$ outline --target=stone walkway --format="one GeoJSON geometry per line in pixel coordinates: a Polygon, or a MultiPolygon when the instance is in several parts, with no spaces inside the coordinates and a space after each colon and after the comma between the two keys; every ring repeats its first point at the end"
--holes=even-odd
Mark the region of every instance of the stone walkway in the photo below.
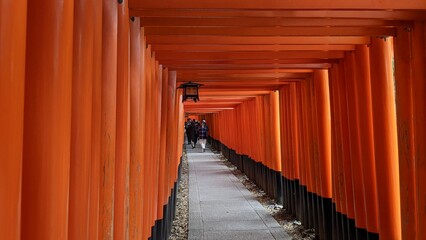
{"type": "Polygon", "coordinates": [[[238,239],[245,240],[267,240],[280,239],[291,240],[284,230],[267,211],[232,173],[219,157],[220,155],[212,153],[209,148],[203,154],[199,145],[193,150],[190,145],[186,145],[189,164],[189,240],[234,240],[238,239]]]}

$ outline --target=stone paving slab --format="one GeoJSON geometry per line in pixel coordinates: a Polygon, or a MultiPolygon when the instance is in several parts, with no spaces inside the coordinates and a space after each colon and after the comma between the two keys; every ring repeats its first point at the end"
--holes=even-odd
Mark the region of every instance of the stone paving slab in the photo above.
{"type": "Polygon", "coordinates": [[[269,230],[257,230],[235,231],[231,231],[226,230],[222,231],[208,231],[204,233],[204,239],[207,240],[231,240],[229,239],[236,240],[273,240],[275,239],[269,230]]]}
{"type": "Polygon", "coordinates": [[[190,240],[272,240],[276,239],[285,240],[291,240],[284,230],[268,212],[232,173],[219,157],[221,156],[214,153],[208,149],[203,153],[199,145],[193,149],[187,144],[187,153],[189,164],[189,232],[188,236],[190,240]]]}

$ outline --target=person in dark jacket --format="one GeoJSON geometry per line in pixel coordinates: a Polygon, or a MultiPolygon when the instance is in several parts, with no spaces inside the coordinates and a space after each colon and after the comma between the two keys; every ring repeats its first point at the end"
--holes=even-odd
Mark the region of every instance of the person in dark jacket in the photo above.
{"type": "Polygon", "coordinates": [[[188,145],[191,144],[190,132],[189,128],[192,122],[190,118],[188,118],[186,123],[185,124],[185,130],[187,137],[187,143],[188,145]]]}
{"type": "Polygon", "coordinates": [[[200,122],[198,120],[194,119],[193,121],[195,124],[195,130],[196,138],[198,141],[199,137],[199,132],[200,122]]]}
{"type": "Polygon", "coordinates": [[[196,133],[197,131],[195,123],[195,121],[192,121],[188,128],[189,130],[189,136],[191,140],[192,149],[193,147],[194,149],[197,142],[197,133],[196,133]]]}

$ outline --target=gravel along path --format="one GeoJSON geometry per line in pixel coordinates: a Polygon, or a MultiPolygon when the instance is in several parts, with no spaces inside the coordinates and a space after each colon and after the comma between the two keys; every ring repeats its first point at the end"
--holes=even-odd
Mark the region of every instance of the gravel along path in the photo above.
{"type": "Polygon", "coordinates": [[[291,236],[293,240],[315,240],[315,233],[314,229],[305,229],[298,220],[294,217],[287,213],[286,209],[284,209],[282,205],[278,205],[275,200],[270,198],[266,193],[257,186],[243,173],[235,167],[232,163],[228,161],[225,157],[221,156],[221,158],[225,164],[232,172],[243,184],[247,189],[255,195],[257,200],[267,209],[278,223],[283,227],[287,234],[291,236]]]}
{"type": "Polygon", "coordinates": [[[184,151],[183,158],[182,173],[180,183],[179,182],[180,187],[178,191],[177,200],[176,213],[176,217],[172,225],[171,236],[170,234],[169,240],[184,240],[188,239],[188,226],[189,212],[189,208],[188,195],[189,197],[188,188],[188,162],[187,157],[184,151]]]}

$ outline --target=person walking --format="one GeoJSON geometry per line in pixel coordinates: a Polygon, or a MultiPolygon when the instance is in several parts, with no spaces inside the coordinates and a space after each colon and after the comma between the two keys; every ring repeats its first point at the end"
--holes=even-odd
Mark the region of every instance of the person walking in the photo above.
{"type": "Polygon", "coordinates": [[[192,146],[192,148],[195,148],[195,146],[197,142],[197,131],[198,129],[196,127],[195,121],[191,121],[191,123],[188,127],[189,132],[188,135],[189,133],[190,142],[192,146]]]}
{"type": "Polygon", "coordinates": [[[199,121],[195,119],[193,119],[193,121],[195,125],[195,132],[196,138],[198,141],[199,137],[199,130],[200,126],[201,126],[199,121]]]}
{"type": "Polygon", "coordinates": [[[191,119],[189,118],[188,118],[186,123],[185,124],[185,131],[187,138],[187,143],[188,145],[191,144],[190,128],[190,127],[192,123],[191,119]]]}
{"type": "Polygon", "coordinates": [[[202,152],[205,152],[206,143],[208,135],[208,127],[205,120],[202,120],[201,126],[199,128],[199,141],[201,145],[202,149],[202,152]]]}

